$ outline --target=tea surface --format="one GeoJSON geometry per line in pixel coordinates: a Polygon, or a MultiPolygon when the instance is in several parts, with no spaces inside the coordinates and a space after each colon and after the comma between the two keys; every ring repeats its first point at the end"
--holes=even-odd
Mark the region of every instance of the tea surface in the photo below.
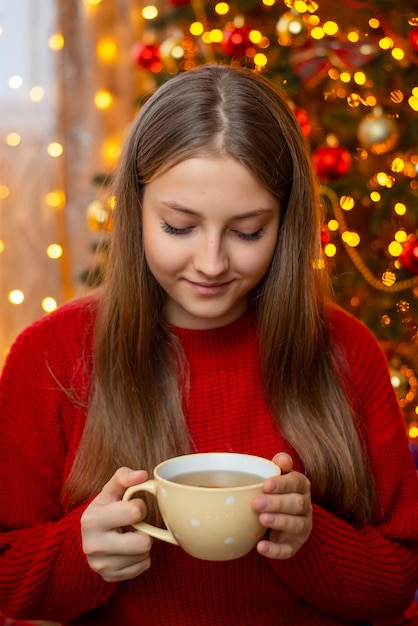
{"type": "Polygon", "coordinates": [[[233,470],[199,470],[176,475],[170,478],[170,481],[173,482],[191,486],[197,486],[206,488],[240,487],[259,483],[265,481],[260,475],[233,470]]]}

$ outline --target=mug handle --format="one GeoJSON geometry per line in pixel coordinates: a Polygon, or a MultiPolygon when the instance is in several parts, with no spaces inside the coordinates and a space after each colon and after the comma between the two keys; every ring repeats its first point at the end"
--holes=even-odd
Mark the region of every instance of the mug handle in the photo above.
{"type": "MultiPolygon", "coordinates": [[[[172,533],[168,529],[163,529],[143,521],[132,524],[132,526],[137,530],[145,533],[150,536],[170,543],[175,545],[179,545],[172,533]]],[[[157,482],[154,480],[148,480],[148,481],[129,487],[125,492],[122,499],[125,501],[131,499],[134,494],[140,491],[146,491],[156,496],[157,488],[157,482]]]]}

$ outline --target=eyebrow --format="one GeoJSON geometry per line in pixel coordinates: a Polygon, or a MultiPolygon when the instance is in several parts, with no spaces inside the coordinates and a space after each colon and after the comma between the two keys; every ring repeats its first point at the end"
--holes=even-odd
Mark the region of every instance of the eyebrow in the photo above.
{"type": "MultiPolygon", "coordinates": [[[[237,220],[255,217],[266,214],[271,214],[273,211],[273,209],[260,207],[246,213],[233,215],[230,220],[237,220]]],[[[194,210],[177,203],[178,202],[172,201],[174,202],[161,202],[166,208],[175,210],[179,212],[194,216],[201,217],[200,213],[194,210]]]]}

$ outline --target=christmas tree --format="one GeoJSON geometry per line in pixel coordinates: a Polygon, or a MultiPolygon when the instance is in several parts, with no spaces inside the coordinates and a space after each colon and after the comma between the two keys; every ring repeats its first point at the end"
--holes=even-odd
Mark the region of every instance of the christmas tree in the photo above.
{"type": "MultiPolygon", "coordinates": [[[[239,0],[207,2],[200,0],[171,0],[142,7],[138,40],[132,48],[132,61],[142,79],[139,83],[155,88],[170,76],[208,62],[219,62],[249,67],[264,74],[285,91],[311,147],[313,163],[320,182],[326,217],[322,232],[322,243],[332,277],[337,303],[368,325],[380,341],[388,357],[393,383],[403,410],[411,441],[418,437],[418,301],[418,248],[417,231],[418,197],[418,8],[409,0],[342,0],[337,4],[329,0],[239,0]]],[[[111,228],[111,207],[102,202],[89,205],[88,218],[93,229],[111,228]]],[[[109,173],[97,177],[102,185],[109,173]]],[[[138,104],[145,94],[138,91],[138,104]]]]}

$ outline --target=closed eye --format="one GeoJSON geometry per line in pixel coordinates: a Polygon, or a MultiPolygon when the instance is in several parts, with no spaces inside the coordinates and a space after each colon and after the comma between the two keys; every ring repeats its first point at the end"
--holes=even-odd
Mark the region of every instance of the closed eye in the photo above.
{"type": "Polygon", "coordinates": [[[178,228],[174,227],[169,224],[164,220],[161,223],[162,229],[166,232],[173,235],[185,235],[189,233],[192,229],[193,227],[178,228]]]}
{"type": "Polygon", "coordinates": [[[240,231],[235,231],[235,232],[239,238],[243,239],[246,241],[256,241],[260,239],[265,233],[265,228],[260,228],[259,230],[253,233],[244,233],[240,231]]]}
{"type": "MultiPolygon", "coordinates": [[[[180,236],[189,234],[193,230],[193,226],[181,228],[174,227],[164,220],[161,221],[161,226],[164,232],[173,235],[180,236]]],[[[260,239],[265,233],[265,228],[261,228],[255,232],[251,233],[245,233],[241,231],[236,230],[232,231],[237,235],[237,237],[246,241],[256,241],[260,239]]]]}

